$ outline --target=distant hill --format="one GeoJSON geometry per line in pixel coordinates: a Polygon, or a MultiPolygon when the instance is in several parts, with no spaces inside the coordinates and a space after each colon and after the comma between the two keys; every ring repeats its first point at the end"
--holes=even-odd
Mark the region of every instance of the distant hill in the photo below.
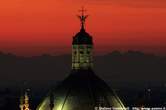
{"type": "MultiPolygon", "coordinates": [[[[122,53],[118,51],[114,51],[109,54],[100,56],[95,56],[94,61],[94,69],[96,73],[97,74],[101,77],[106,80],[110,80],[120,82],[163,82],[165,81],[166,73],[166,57],[155,56],[155,55],[150,54],[146,54],[139,52],[133,51],[129,51],[125,53],[122,53]]],[[[0,53],[0,78],[1,84],[3,84],[7,82],[18,81],[30,80],[41,81],[45,81],[49,80],[50,81],[61,80],[65,78],[69,73],[70,75],[71,63],[71,55],[64,55],[58,56],[44,55],[33,57],[20,57],[10,54],[8,54],[0,53]]]]}
{"type": "MultiPolygon", "coordinates": [[[[166,97],[165,98],[166,85],[165,81],[166,73],[166,57],[157,56],[150,54],[146,54],[139,52],[134,51],[130,51],[123,53],[118,51],[114,51],[109,54],[100,56],[95,56],[94,61],[94,69],[97,75],[108,81],[108,84],[112,86],[114,89],[124,101],[128,105],[134,105],[142,103],[146,104],[150,104],[154,106],[158,106],[165,105],[165,101],[166,97]]],[[[0,109],[5,110],[19,110],[19,101],[20,93],[21,89],[25,87],[31,89],[31,95],[30,99],[32,108],[35,108],[51,87],[57,84],[66,77],[70,73],[71,65],[71,55],[66,55],[56,56],[46,55],[31,57],[19,57],[12,54],[8,54],[0,53],[0,100],[1,104],[0,105],[0,109]],[[3,85],[6,87],[1,87],[3,85]]]]}

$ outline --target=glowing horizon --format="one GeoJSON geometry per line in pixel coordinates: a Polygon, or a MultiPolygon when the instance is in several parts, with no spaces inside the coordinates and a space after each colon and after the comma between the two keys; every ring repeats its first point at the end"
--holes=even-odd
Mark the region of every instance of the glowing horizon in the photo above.
{"type": "Polygon", "coordinates": [[[0,1],[0,51],[14,53],[18,55],[36,55],[45,53],[52,54],[62,54],[71,52],[71,45],[72,37],[79,31],[80,27],[80,23],[76,16],[79,12],[78,11],[83,5],[88,10],[87,12],[90,16],[87,21],[86,26],[86,31],[92,35],[95,43],[95,52],[98,54],[111,52],[113,50],[127,51],[128,50],[137,50],[150,53],[161,54],[166,54],[166,21],[165,23],[166,15],[166,1],[162,0],[124,0],[105,0],[101,1],[97,0],[56,0],[39,0],[6,0],[4,1],[0,1]]]}

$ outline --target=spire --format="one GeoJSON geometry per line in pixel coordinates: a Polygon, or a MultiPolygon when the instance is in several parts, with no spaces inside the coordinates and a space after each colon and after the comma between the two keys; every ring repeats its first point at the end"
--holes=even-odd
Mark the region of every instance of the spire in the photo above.
{"type": "Polygon", "coordinates": [[[81,22],[81,31],[85,31],[85,22],[87,18],[89,15],[85,15],[86,10],[84,8],[83,6],[81,10],[78,11],[81,12],[81,15],[78,15],[79,18],[81,22]]]}
{"type": "Polygon", "coordinates": [[[85,11],[86,11],[82,6],[82,9],[78,11],[82,12],[81,13],[78,17],[80,19],[81,23],[81,28],[80,32],[77,33],[73,38],[72,47],[73,45],[72,54],[72,70],[88,70],[92,69],[93,63],[92,56],[93,44],[93,40],[91,36],[86,32],[85,31],[85,22],[88,16],[89,15],[85,15],[85,11]]]}
{"type": "Polygon", "coordinates": [[[29,105],[29,97],[27,91],[29,91],[29,89],[25,92],[24,99],[24,104],[25,110],[30,110],[29,105]]]}
{"type": "Polygon", "coordinates": [[[23,93],[20,98],[20,110],[30,110],[29,105],[29,98],[28,93],[29,89],[28,89],[24,92],[24,96],[23,93]]]}

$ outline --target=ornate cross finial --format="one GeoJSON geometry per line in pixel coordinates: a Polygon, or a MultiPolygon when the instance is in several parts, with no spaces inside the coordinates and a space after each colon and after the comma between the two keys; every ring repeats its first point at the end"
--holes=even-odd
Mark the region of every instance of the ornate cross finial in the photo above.
{"type": "Polygon", "coordinates": [[[84,13],[88,10],[84,9],[84,8],[83,6],[81,10],[78,11],[81,12],[82,16],[84,16],[84,13]]]}
{"type": "Polygon", "coordinates": [[[84,31],[85,21],[87,19],[88,15],[85,15],[86,10],[84,8],[83,6],[81,10],[78,11],[81,12],[81,15],[78,15],[79,18],[81,22],[81,29],[83,29],[84,31]]]}

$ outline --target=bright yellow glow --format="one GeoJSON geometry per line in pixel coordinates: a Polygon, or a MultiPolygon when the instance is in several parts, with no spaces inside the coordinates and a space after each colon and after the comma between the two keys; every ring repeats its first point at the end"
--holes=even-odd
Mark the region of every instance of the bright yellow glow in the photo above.
{"type": "Polygon", "coordinates": [[[72,54],[72,68],[75,69],[80,69],[84,68],[82,69],[87,69],[92,67],[92,47],[94,46],[90,45],[73,45],[72,54]]]}
{"type": "Polygon", "coordinates": [[[36,109],[39,110],[47,110],[45,109],[49,107],[49,97],[48,97],[40,104],[42,105],[38,105],[40,106],[36,109]]]}
{"type": "MultiPolygon", "coordinates": [[[[68,109],[67,105],[68,105],[66,102],[64,108],[63,106],[64,100],[63,98],[59,99],[58,99],[54,101],[54,106],[53,110],[62,110],[62,106],[63,107],[63,110],[68,110],[67,107],[68,109]]],[[[49,110],[50,106],[50,101],[48,100],[50,100],[48,96],[46,99],[45,97],[45,99],[39,106],[36,110],[49,110]]]]}
{"type": "Polygon", "coordinates": [[[56,106],[54,110],[62,110],[62,106],[64,106],[62,104],[64,103],[61,103],[57,104],[57,109],[56,106]]]}

